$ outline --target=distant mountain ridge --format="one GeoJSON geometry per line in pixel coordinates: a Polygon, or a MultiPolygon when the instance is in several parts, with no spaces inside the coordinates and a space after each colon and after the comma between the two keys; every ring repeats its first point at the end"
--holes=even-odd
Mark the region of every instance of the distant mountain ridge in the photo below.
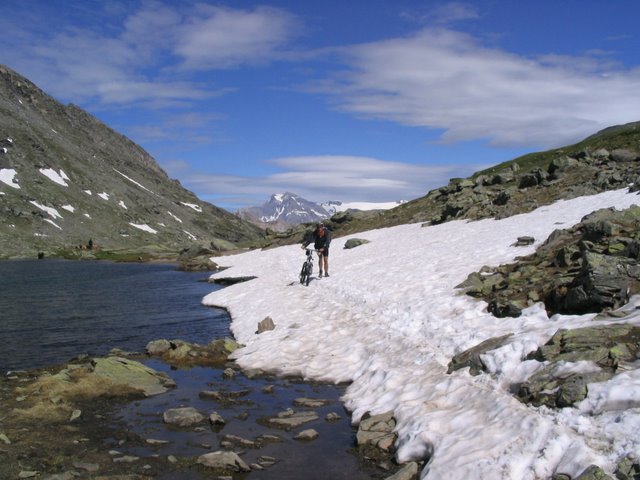
{"type": "Polygon", "coordinates": [[[139,146],[75,105],[63,105],[45,93],[30,81],[7,67],[0,65],[0,254],[0,258],[30,257],[39,252],[53,253],[77,250],[88,245],[105,250],[154,251],[178,252],[192,244],[214,244],[221,248],[228,248],[261,238],[263,233],[259,228],[224,210],[202,201],[168,176],[151,156],[139,146]]]}
{"type": "Polygon", "coordinates": [[[367,210],[392,208],[403,202],[377,203],[352,203],[337,201],[331,201],[320,203],[316,203],[305,199],[294,193],[286,192],[282,194],[273,194],[267,202],[260,206],[247,207],[237,210],[237,216],[261,226],[277,230],[283,230],[293,225],[321,221],[329,218],[335,214],[350,209],[367,210]]]}

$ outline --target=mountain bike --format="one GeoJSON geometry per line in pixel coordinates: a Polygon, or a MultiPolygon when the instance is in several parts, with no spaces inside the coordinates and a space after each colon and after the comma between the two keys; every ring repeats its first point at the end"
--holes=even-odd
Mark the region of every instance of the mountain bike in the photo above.
{"type": "Polygon", "coordinates": [[[300,283],[306,286],[310,285],[309,284],[313,269],[313,250],[307,248],[305,249],[306,255],[306,259],[302,267],[300,275],[300,283]]]}

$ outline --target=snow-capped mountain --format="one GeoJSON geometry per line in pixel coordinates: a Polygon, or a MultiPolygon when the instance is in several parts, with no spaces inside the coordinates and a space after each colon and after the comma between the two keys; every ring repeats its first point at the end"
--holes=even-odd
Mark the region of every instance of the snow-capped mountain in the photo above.
{"type": "Polygon", "coordinates": [[[350,209],[361,210],[388,209],[398,205],[402,202],[375,203],[330,201],[321,203],[312,202],[290,192],[282,194],[273,194],[267,202],[258,207],[247,207],[237,211],[237,215],[246,220],[265,226],[269,226],[273,228],[282,227],[304,223],[321,221],[339,212],[350,209]]]}
{"type": "Polygon", "coordinates": [[[321,205],[307,200],[293,193],[287,192],[283,194],[273,194],[268,201],[261,206],[240,209],[237,213],[240,217],[253,222],[260,222],[264,224],[283,224],[292,225],[310,222],[319,221],[329,217],[330,213],[321,205]]]}

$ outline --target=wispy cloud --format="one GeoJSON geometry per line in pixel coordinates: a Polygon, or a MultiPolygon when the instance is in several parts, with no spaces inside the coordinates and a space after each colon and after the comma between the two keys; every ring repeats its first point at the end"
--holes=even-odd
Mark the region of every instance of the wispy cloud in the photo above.
{"type": "MultiPolygon", "coordinates": [[[[186,187],[198,191],[203,197],[214,196],[218,202],[220,196],[239,195],[242,199],[234,200],[234,209],[241,206],[262,204],[272,193],[290,191],[310,200],[319,202],[330,200],[383,202],[414,199],[425,194],[430,190],[447,183],[450,177],[460,172],[460,166],[427,166],[381,160],[367,157],[331,155],[318,156],[289,157],[270,160],[268,163],[278,168],[278,172],[260,177],[217,175],[212,175],[191,171],[187,173],[183,163],[178,162],[164,165],[170,174],[179,173],[186,187]]],[[[474,167],[469,165],[467,174],[472,173],[474,167]]]]}
{"type": "MultiPolygon", "coordinates": [[[[200,4],[178,6],[155,1],[146,1],[135,11],[113,16],[97,6],[92,19],[86,17],[82,27],[55,21],[43,23],[41,17],[31,22],[0,21],[3,32],[3,61],[35,81],[47,86],[47,90],[56,96],[78,102],[93,102],[103,106],[141,104],[150,108],[180,105],[229,93],[233,88],[217,88],[209,82],[203,83],[192,80],[190,72],[268,63],[276,58],[297,30],[298,20],[291,14],[277,8],[263,7],[248,10],[217,7],[200,4]]],[[[76,6],[68,9],[82,9],[76,6]]]]}
{"type": "Polygon", "coordinates": [[[640,96],[632,92],[640,90],[640,70],[626,70],[599,57],[561,57],[548,55],[537,58],[526,58],[495,48],[488,48],[471,35],[452,30],[426,28],[410,36],[354,46],[344,50],[347,68],[321,89],[335,98],[342,109],[362,117],[391,120],[405,125],[445,130],[440,139],[445,142],[485,139],[493,146],[555,146],[571,142],[606,126],[637,120],[637,113],[640,109],[640,96]]]}
{"type": "Polygon", "coordinates": [[[252,10],[239,10],[222,7],[200,5],[194,14],[185,19],[179,29],[179,37],[174,53],[183,58],[182,68],[194,70],[202,70],[234,67],[245,64],[264,64],[277,57],[278,53],[294,34],[297,28],[297,20],[292,14],[280,9],[269,7],[258,7],[252,10]]]}

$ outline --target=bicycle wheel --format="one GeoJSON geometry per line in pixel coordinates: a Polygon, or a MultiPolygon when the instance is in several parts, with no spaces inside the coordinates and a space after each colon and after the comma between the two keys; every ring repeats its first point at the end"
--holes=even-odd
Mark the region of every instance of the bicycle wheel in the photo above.
{"type": "Polygon", "coordinates": [[[305,282],[305,286],[308,286],[309,284],[312,272],[312,265],[308,263],[307,268],[308,266],[307,273],[305,282]]]}
{"type": "Polygon", "coordinates": [[[309,268],[309,266],[306,262],[303,265],[300,275],[300,283],[306,285],[308,285],[310,276],[309,268]]]}

